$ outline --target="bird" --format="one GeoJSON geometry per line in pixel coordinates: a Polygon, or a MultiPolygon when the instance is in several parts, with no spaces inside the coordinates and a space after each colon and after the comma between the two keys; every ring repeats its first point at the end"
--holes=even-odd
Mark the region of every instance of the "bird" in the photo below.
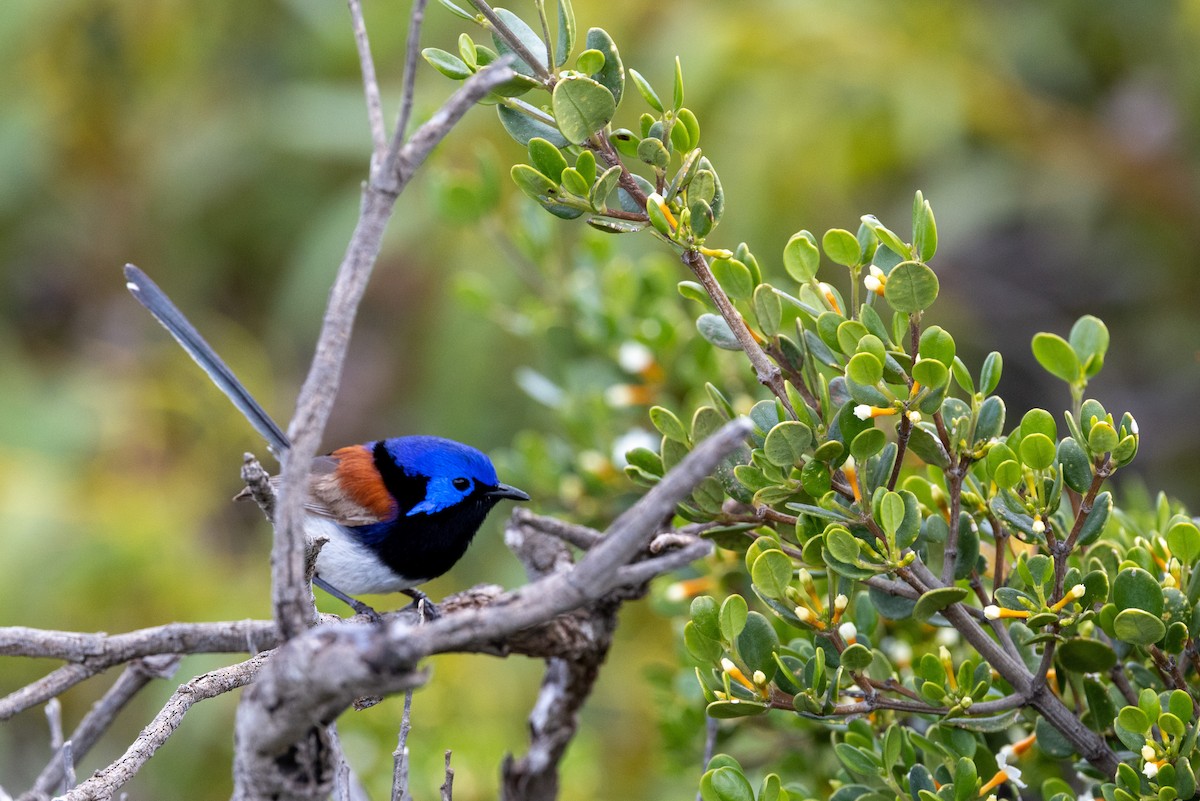
{"type": "MultiPolygon", "coordinates": [[[[418,586],[447,572],[464,554],[490,510],[502,500],[529,501],[531,497],[520,489],[500,482],[491,460],[481,451],[454,440],[428,435],[409,435],[370,441],[340,448],[312,460],[305,502],[305,533],[308,540],[327,539],[316,559],[313,583],[363,615],[379,620],[376,611],[353,596],[364,594],[404,592],[433,617],[438,611],[418,586]]],[[[292,446],[289,439],[168,296],[140,268],[128,263],[123,270],[128,290],[167,330],[227,396],[280,458],[292,446]]],[[[238,497],[250,497],[246,489],[238,497]]]]}

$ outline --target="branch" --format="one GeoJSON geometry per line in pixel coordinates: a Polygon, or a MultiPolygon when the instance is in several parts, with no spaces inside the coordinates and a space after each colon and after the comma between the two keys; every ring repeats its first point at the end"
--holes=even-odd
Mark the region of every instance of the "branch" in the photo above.
{"type": "MultiPolygon", "coordinates": [[[[305,578],[303,502],[306,496],[308,473],[335,399],[356,313],[379,253],[386,224],[393,211],[396,199],[418,166],[474,104],[515,74],[503,59],[474,74],[394,155],[389,151],[378,180],[372,178],[364,188],[360,216],[333,286],[311,368],[300,392],[295,413],[288,428],[293,447],[283,455],[275,542],[272,553],[273,614],[285,639],[305,629],[312,619],[311,591],[305,578]]],[[[396,131],[392,142],[399,140],[403,132],[396,131]]]]}
{"type": "Polygon", "coordinates": [[[95,774],[62,797],[66,801],[86,801],[111,798],[119,788],[129,781],[178,728],[184,715],[196,702],[217,696],[246,685],[252,681],[274,652],[268,651],[257,655],[243,662],[204,674],[179,687],[161,710],[120,758],[95,774]]]}
{"type": "Polygon", "coordinates": [[[373,143],[373,167],[381,164],[387,149],[387,137],[383,117],[381,97],[362,10],[361,0],[348,0],[348,5],[351,15],[353,32],[359,57],[369,124],[373,143]]]}
{"type": "MultiPolygon", "coordinates": [[[[180,659],[179,655],[159,655],[138,660],[130,664],[100,700],[95,703],[68,738],[72,751],[71,764],[77,766],[113,722],[119,713],[135,695],[155,678],[168,678],[178,666],[180,659]]],[[[49,762],[38,777],[30,790],[30,794],[50,794],[63,780],[66,767],[64,760],[56,757],[49,762]]]]}

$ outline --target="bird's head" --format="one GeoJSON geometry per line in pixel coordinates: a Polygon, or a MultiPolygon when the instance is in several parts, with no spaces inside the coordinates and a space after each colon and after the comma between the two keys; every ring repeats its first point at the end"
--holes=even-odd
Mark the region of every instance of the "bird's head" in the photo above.
{"type": "Polygon", "coordinates": [[[373,452],[376,465],[386,485],[398,503],[401,516],[430,515],[465,504],[480,505],[486,510],[502,499],[525,501],[530,498],[526,493],[499,481],[493,464],[486,455],[474,448],[452,440],[430,436],[408,436],[367,443],[365,447],[373,452]]]}

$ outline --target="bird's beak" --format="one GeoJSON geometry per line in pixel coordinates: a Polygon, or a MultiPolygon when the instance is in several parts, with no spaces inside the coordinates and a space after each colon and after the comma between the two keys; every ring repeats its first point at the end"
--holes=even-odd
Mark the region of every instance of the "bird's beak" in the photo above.
{"type": "Polygon", "coordinates": [[[496,499],[511,499],[517,501],[530,501],[530,496],[521,490],[505,484],[500,484],[486,493],[488,497],[496,499]]]}

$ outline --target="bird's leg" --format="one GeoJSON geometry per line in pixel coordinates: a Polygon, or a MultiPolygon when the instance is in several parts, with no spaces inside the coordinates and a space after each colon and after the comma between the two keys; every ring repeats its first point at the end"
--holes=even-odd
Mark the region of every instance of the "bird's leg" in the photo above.
{"type": "Polygon", "coordinates": [[[324,591],[349,605],[357,614],[362,614],[369,618],[373,623],[381,623],[383,618],[370,606],[344,593],[315,574],[312,579],[313,584],[324,590],[324,591]]]}
{"type": "Polygon", "coordinates": [[[441,615],[440,610],[429,598],[426,594],[419,590],[414,588],[409,588],[400,591],[413,599],[413,603],[409,606],[414,607],[420,617],[422,613],[422,604],[424,618],[431,620],[438,619],[441,615]]]}

